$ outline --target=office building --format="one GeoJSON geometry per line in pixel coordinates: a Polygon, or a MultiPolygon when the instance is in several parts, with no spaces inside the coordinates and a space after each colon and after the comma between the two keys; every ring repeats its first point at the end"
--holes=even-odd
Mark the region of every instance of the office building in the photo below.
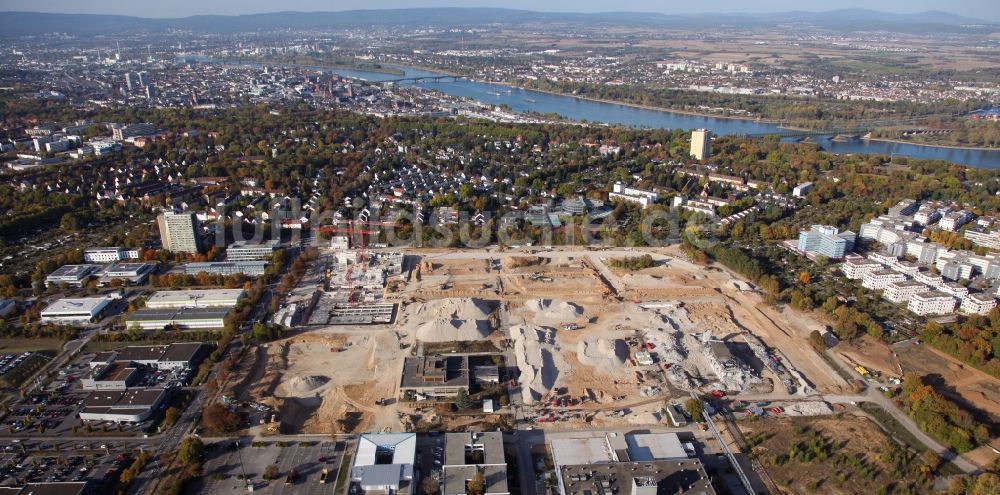
{"type": "Polygon", "coordinates": [[[120,247],[97,247],[95,248],[87,248],[84,252],[84,260],[88,263],[110,263],[139,258],[139,251],[136,249],[132,249],[120,247]]]}
{"type": "Polygon", "coordinates": [[[126,87],[129,93],[132,93],[139,86],[136,75],[131,72],[126,72],[125,77],[126,87]]]}
{"type": "Polygon", "coordinates": [[[226,259],[229,261],[239,261],[270,260],[274,252],[280,245],[280,241],[276,240],[269,241],[256,242],[246,241],[236,241],[228,246],[226,252],[226,259]]]}
{"type": "Polygon", "coordinates": [[[148,73],[144,71],[137,73],[137,77],[138,85],[141,86],[149,86],[148,73]]]}
{"type": "Polygon", "coordinates": [[[360,436],[349,476],[351,485],[348,490],[351,494],[361,492],[367,495],[404,494],[416,493],[414,467],[416,459],[416,433],[367,433],[360,436]]]}
{"type": "Polygon", "coordinates": [[[153,309],[200,308],[234,308],[245,293],[243,289],[211,289],[209,290],[182,290],[158,291],[152,294],[146,301],[146,308],[153,309]]]}
{"type": "Polygon", "coordinates": [[[158,216],[157,220],[163,248],[172,252],[178,252],[194,254],[202,250],[200,230],[200,225],[193,212],[174,213],[167,212],[158,216]]]}
{"type": "Polygon", "coordinates": [[[836,227],[817,225],[813,225],[809,231],[802,231],[799,237],[798,250],[815,255],[821,255],[833,259],[839,259],[852,250],[857,235],[850,231],[840,232],[836,227]]]}
{"type": "Polygon", "coordinates": [[[46,277],[45,282],[47,287],[63,284],[70,286],[81,287],[101,268],[98,265],[84,264],[82,265],[64,265],[54,271],[46,277]]]}
{"type": "Polygon", "coordinates": [[[145,283],[148,277],[157,269],[158,263],[148,262],[146,263],[114,263],[101,270],[97,275],[99,284],[103,286],[111,284],[113,280],[118,280],[126,284],[140,285],[145,283]]]}
{"type": "Polygon", "coordinates": [[[195,275],[201,273],[216,274],[226,276],[234,274],[241,274],[249,276],[259,276],[265,273],[268,263],[267,261],[228,261],[224,262],[206,262],[188,263],[182,266],[186,274],[195,275]]]}
{"type": "Polygon", "coordinates": [[[466,483],[478,473],[482,474],[485,484],[483,495],[509,495],[507,480],[507,471],[502,434],[496,431],[477,433],[447,433],[445,437],[445,449],[442,470],[442,495],[467,495],[466,483]]]}
{"type": "Polygon", "coordinates": [[[711,131],[704,129],[698,129],[693,131],[692,131],[690,155],[693,158],[697,160],[706,160],[710,155],[711,131]]]}
{"type": "Polygon", "coordinates": [[[112,136],[115,141],[122,141],[132,137],[145,136],[151,135],[156,133],[157,129],[153,124],[147,123],[137,123],[133,124],[111,124],[112,136]]]}
{"type": "Polygon", "coordinates": [[[909,311],[921,316],[928,315],[945,315],[954,312],[956,306],[956,302],[955,298],[939,291],[930,291],[911,296],[907,307],[909,311]]]}

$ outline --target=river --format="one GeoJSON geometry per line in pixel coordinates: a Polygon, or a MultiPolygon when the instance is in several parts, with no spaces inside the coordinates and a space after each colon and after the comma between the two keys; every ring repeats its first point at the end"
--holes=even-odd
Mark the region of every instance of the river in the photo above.
{"type": "MultiPolygon", "coordinates": [[[[422,88],[437,90],[452,95],[472,98],[482,102],[500,105],[505,104],[515,111],[526,112],[554,113],[566,118],[579,121],[600,122],[634,127],[695,129],[706,128],[718,135],[782,133],[778,125],[749,120],[717,118],[650,109],[508,87],[504,85],[464,80],[445,82],[423,82],[415,84],[422,88]]],[[[936,159],[979,168],[1000,168],[1000,150],[963,149],[889,142],[859,140],[833,141],[831,136],[813,136],[812,140],[830,152],[841,154],[880,154],[892,157],[901,156],[923,159],[936,159]]],[[[347,77],[373,81],[395,80],[402,76],[375,72],[335,68],[306,67],[313,70],[321,70],[347,77]]],[[[444,74],[400,66],[406,77],[438,76],[444,74]]]]}

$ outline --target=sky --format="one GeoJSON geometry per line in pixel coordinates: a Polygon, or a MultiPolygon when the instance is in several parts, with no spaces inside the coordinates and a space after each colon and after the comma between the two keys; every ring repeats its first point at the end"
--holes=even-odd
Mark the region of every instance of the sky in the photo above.
{"type": "Polygon", "coordinates": [[[735,13],[780,12],[794,10],[825,11],[846,8],[866,8],[888,12],[910,13],[937,10],[963,15],[973,18],[1000,21],[1000,0],[954,0],[947,2],[935,0],[705,0],[698,2],[687,0],[569,0],[368,0],[364,2],[337,0],[218,0],[44,0],[0,0],[0,10],[15,11],[41,11],[53,13],[97,13],[130,15],[142,17],[181,17],[203,14],[216,14],[231,15],[280,11],[333,11],[361,9],[420,7],[499,7],[531,10],[581,12],[628,11],[674,13],[700,13],[704,12],[735,13]]]}

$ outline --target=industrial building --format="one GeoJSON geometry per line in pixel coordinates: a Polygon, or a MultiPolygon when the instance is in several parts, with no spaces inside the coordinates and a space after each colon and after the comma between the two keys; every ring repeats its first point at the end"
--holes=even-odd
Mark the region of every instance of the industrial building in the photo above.
{"type": "Polygon", "coordinates": [[[157,263],[123,263],[115,262],[102,270],[97,274],[98,282],[102,285],[109,285],[111,281],[116,279],[129,284],[136,285],[141,285],[145,283],[148,278],[156,269],[158,265],[157,263]]]}
{"type": "Polygon", "coordinates": [[[54,301],[41,312],[41,322],[46,323],[59,323],[78,324],[94,322],[110,303],[117,298],[111,297],[93,297],[89,298],[65,298],[54,301]]]}
{"type": "Polygon", "coordinates": [[[507,480],[507,466],[504,454],[503,436],[499,431],[476,433],[447,433],[445,437],[445,449],[442,470],[442,495],[463,495],[467,494],[466,483],[478,473],[482,473],[485,483],[483,495],[510,495],[507,480]]]}
{"type": "Polygon", "coordinates": [[[459,390],[469,391],[472,380],[469,367],[469,359],[467,355],[447,355],[443,356],[421,356],[405,358],[400,386],[400,394],[418,399],[447,400],[453,399],[459,390]]]}
{"type": "Polygon", "coordinates": [[[100,421],[122,423],[138,423],[147,419],[157,410],[164,406],[168,395],[167,390],[160,388],[150,388],[148,389],[134,389],[122,391],[105,391],[93,392],[84,399],[82,408],[79,414],[80,419],[84,421],[100,421]]]}
{"type": "Polygon", "coordinates": [[[206,346],[198,342],[187,342],[185,343],[173,343],[166,345],[144,346],[127,346],[114,351],[107,351],[96,354],[89,364],[92,369],[107,366],[113,363],[124,363],[130,365],[138,365],[165,370],[176,370],[196,367],[206,354],[206,346]]]}
{"type": "Polygon", "coordinates": [[[365,494],[412,494],[418,481],[415,477],[414,468],[417,441],[415,433],[368,433],[360,435],[350,473],[351,493],[355,493],[355,487],[365,494]]]}
{"type": "Polygon", "coordinates": [[[153,309],[200,308],[233,308],[244,295],[244,289],[209,289],[207,290],[192,290],[158,291],[149,296],[145,304],[146,308],[153,309]]]}
{"type": "Polygon", "coordinates": [[[676,433],[623,434],[608,432],[599,435],[589,432],[577,438],[558,437],[551,440],[550,445],[560,495],[586,495],[595,494],[644,495],[674,494],[689,495],[715,495],[712,484],[700,461],[690,457],[676,433]]]}
{"type": "Polygon", "coordinates": [[[82,389],[99,391],[104,390],[125,390],[133,384],[139,377],[141,373],[137,367],[126,362],[114,362],[104,366],[91,367],[87,374],[80,379],[82,389]]]}
{"type": "Polygon", "coordinates": [[[229,314],[230,308],[182,308],[152,309],[146,308],[133,312],[126,321],[126,327],[131,328],[137,328],[141,330],[162,330],[168,327],[175,327],[182,330],[191,329],[212,329],[223,328],[225,324],[225,317],[229,314]]]}

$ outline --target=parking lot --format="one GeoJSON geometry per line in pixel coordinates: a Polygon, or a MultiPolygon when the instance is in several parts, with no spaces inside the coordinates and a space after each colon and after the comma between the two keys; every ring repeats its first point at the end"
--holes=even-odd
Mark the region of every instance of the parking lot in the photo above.
{"type": "Polygon", "coordinates": [[[126,445],[90,444],[74,444],[66,442],[48,443],[33,441],[12,440],[4,445],[0,457],[0,485],[18,484],[28,482],[46,482],[89,481],[95,485],[100,485],[116,477],[120,470],[129,466],[137,454],[126,445]]]}
{"type": "Polygon", "coordinates": [[[245,482],[238,477],[245,471],[247,479],[254,483],[255,492],[278,495],[282,494],[309,495],[329,494],[333,492],[343,457],[347,449],[347,442],[333,442],[327,438],[315,441],[305,440],[268,440],[251,443],[250,437],[240,439],[240,449],[235,449],[236,439],[206,445],[205,471],[221,475],[204,478],[198,491],[202,493],[246,493],[245,482]],[[280,474],[278,479],[267,481],[263,480],[263,474],[269,465],[276,465],[280,474]],[[286,483],[287,473],[293,469],[299,473],[291,483],[286,483]],[[328,470],[327,483],[319,483],[324,468],[328,470]]]}

